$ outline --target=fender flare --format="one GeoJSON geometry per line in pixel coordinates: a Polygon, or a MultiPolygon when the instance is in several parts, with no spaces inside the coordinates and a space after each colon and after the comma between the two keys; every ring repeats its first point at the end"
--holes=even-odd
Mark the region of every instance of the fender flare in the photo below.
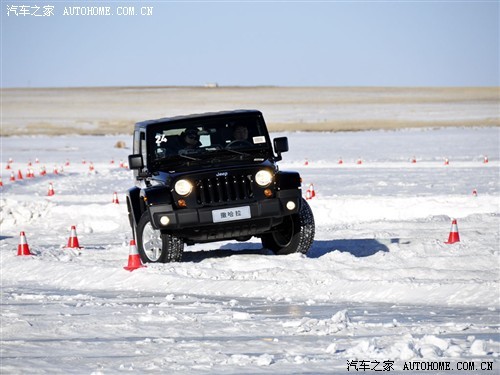
{"type": "Polygon", "coordinates": [[[133,230],[137,225],[144,210],[144,204],[140,196],[141,189],[137,187],[133,187],[127,191],[127,206],[130,224],[133,230]]]}

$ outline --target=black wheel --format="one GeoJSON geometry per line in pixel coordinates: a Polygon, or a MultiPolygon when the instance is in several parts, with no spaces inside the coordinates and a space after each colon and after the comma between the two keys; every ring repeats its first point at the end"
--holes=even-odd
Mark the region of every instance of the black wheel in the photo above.
{"type": "Polygon", "coordinates": [[[138,251],[143,262],[146,263],[158,263],[177,262],[181,260],[184,247],[184,243],[182,239],[160,231],[153,228],[151,224],[149,212],[145,211],[141,217],[137,226],[136,232],[136,236],[138,251]]]}
{"type": "Polygon", "coordinates": [[[272,232],[261,237],[263,246],[271,250],[278,255],[282,255],[294,253],[301,253],[306,254],[312,245],[314,239],[315,229],[314,219],[312,211],[310,207],[306,201],[302,198],[299,213],[284,218],[284,221],[272,232]]]}

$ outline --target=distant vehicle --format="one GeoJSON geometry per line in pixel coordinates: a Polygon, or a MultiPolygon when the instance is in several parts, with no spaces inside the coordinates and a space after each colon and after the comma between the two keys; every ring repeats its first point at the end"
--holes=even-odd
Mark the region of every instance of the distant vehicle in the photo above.
{"type": "Polygon", "coordinates": [[[307,253],[313,243],[315,231],[313,213],[301,193],[301,179],[298,172],[279,171],[277,162],[282,159],[281,153],[288,151],[288,141],[286,137],[276,138],[271,142],[262,113],[256,110],[237,110],[166,118],[135,123],[133,146],[133,154],[129,156],[129,166],[134,172],[136,186],[128,190],[127,201],[130,223],[142,262],[175,262],[181,260],[185,244],[189,245],[227,240],[248,241],[252,236],[261,238],[263,246],[278,254],[307,253]]]}

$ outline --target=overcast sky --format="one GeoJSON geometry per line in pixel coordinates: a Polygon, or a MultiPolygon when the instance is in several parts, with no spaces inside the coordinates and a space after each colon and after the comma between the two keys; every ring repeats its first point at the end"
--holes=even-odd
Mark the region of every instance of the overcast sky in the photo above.
{"type": "Polygon", "coordinates": [[[127,2],[107,0],[74,2],[46,0],[30,1],[2,0],[1,21],[2,87],[128,86],[199,85],[215,82],[221,85],[338,86],[499,86],[499,1],[393,2],[202,2],[144,1],[127,2]],[[64,16],[65,7],[97,6],[110,7],[111,16],[64,16]],[[134,7],[135,16],[118,15],[130,9],[121,7],[134,7]],[[39,16],[49,9],[50,16],[39,16]]]}

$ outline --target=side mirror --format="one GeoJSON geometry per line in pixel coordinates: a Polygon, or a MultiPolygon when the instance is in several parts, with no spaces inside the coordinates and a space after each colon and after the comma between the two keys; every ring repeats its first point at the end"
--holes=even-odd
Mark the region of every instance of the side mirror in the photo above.
{"type": "Polygon", "coordinates": [[[130,169],[133,170],[139,170],[143,168],[144,166],[142,154],[133,154],[128,156],[129,166],[130,169]]]}
{"type": "Polygon", "coordinates": [[[274,139],[274,147],[275,151],[278,156],[278,159],[276,160],[280,160],[282,159],[281,154],[282,152],[286,152],[289,150],[288,141],[287,137],[280,137],[274,139]]]}

